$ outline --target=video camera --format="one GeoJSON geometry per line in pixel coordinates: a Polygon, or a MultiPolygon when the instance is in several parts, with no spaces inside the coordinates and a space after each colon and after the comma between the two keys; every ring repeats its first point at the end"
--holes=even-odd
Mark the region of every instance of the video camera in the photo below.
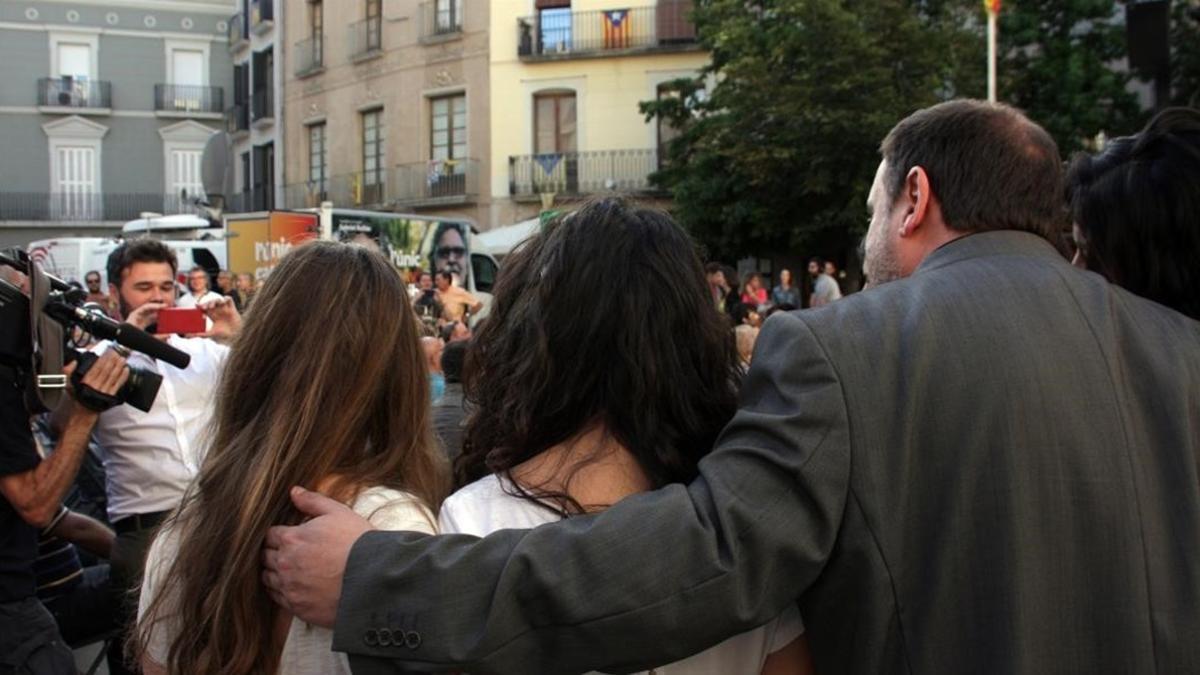
{"type": "MultiPolygon", "coordinates": [[[[87,293],[47,273],[21,249],[0,249],[0,264],[24,273],[30,279],[28,296],[19,288],[0,277],[0,372],[15,378],[25,391],[26,407],[31,415],[56,408],[66,383],[61,371],[64,363],[79,361],[72,381],[78,392],[81,379],[98,357],[94,354],[77,350],[85,343],[72,335],[77,327],[86,335],[109,340],[180,368],[187,368],[191,357],[128,323],[120,323],[108,317],[98,305],[86,303],[87,293]]],[[[127,383],[112,398],[148,413],[157,394],[162,378],[157,372],[131,367],[127,383]]]]}

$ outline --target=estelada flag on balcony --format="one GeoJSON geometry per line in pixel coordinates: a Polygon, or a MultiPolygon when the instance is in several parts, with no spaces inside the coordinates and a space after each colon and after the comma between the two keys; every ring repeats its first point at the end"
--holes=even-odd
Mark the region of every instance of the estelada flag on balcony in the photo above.
{"type": "Polygon", "coordinates": [[[602,11],[603,31],[603,44],[605,49],[613,49],[628,48],[631,44],[631,18],[629,9],[602,11]]]}
{"type": "Polygon", "coordinates": [[[993,14],[997,14],[1001,11],[1002,0],[984,0],[985,10],[989,13],[993,14]]]}
{"type": "Polygon", "coordinates": [[[557,167],[562,158],[562,154],[556,154],[549,153],[545,154],[540,154],[535,156],[535,160],[547,175],[552,174],[557,167]]]}

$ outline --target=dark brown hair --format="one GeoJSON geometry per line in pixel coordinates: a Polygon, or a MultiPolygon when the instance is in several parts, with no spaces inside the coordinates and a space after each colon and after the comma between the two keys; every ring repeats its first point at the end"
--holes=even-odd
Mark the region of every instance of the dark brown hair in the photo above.
{"type": "Polygon", "coordinates": [[[895,126],[880,145],[887,167],[884,179],[889,200],[895,200],[903,188],[908,172],[919,165],[926,171],[948,228],[961,231],[1020,230],[1034,233],[1052,242],[1057,241],[1066,213],[1062,197],[1063,176],[1062,163],[1055,142],[1046,131],[1010,106],[965,99],[946,102],[915,112],[895,126]]]}
{"type": "Polygon", "coordinates": [[[178,263],[175,252],[161,241],[147,237],[142,237],[137,239],[127,240],[111,252],[106,263],[106,271],[109,283],[120,287],[122,279],[121,274],[136,262],[166,263],[170,265],[173,275],[177,270],[178,263]]]}
{"type": "MultiPolygon", "coordinates": [[[[491,314],[468,348],[464,380],[465,394],[474,407],[467,424],[465,449],[456,464],[460,484],[493,472],[508,474],[515,466],[599,424],[636,459],[654,486],[693,479],[697,466],[735,410],[739,360],[731,331],[713,305],[701,263],[690,237],[663,212],[631,206],[620,199],[602,199],[556,220],[508,256],[497,280],[491,314]]],[[[537,493],[562,505],[562,516],[584,509],[564,494],[537,493]]]]}
{"type": "Polygon", "coordinates": [[[381,254],[360,246],[314,241],[287,253],[269,277],[232,348],[218,388],[211,446],[189,491],[165,527],[178,537],[178,554],[163,567],[162,584],[138,627],[143,647],[155,628],[182,627],[170,640],[166,669],[172,673],[231,674],[275,672],[282,645],[272,632],[277,608],[259,581],[261,547],[269,526],[300,522],[288,496],[291,485],[322,490],[349,504],[363,488],[382,486],[408,491],[434,510],[444,497],[448,477],[431,431],[428,381],[406,290],[395,270],[381,254]]]}
{"type": "Polygon", "coordinates": [[[1068,175],[1069,194],[1074,220],[1085,236],[1080,251],[1089,268],[1134,293],[1160,303],[1200,320],[1200,110],[1172,107],[1159,113],[1139,135],[1112,140],[1097,156],[1076,155],[1068,175]]]}

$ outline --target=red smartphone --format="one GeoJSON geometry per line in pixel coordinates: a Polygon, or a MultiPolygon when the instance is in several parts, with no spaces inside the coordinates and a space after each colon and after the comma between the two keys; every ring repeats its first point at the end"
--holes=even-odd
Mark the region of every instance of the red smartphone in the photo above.
{"type": "Polygon", "coordinates": [[[202,333],[206,331],[205,314],[198,308],[166,308],[159,310],[157,320],[157,334],[168,334],[181,333],[185,334],[202,333]]]}

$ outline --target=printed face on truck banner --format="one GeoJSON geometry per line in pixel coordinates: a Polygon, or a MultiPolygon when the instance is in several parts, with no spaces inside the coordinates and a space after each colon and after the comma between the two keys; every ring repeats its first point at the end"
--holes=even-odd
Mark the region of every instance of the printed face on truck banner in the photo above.
{"type": "Polygon", "coordinates": [[[433,272],[449,271],[456,275],[461,285],[465,286],[470,272],[469,255],[469,225],[456,221],[438,221],[360,214],[335,214],[332,225],[335,236],[339,241],[358,243],[374,247],[384,253],[398,270],[417,268],[433,272]]]}

